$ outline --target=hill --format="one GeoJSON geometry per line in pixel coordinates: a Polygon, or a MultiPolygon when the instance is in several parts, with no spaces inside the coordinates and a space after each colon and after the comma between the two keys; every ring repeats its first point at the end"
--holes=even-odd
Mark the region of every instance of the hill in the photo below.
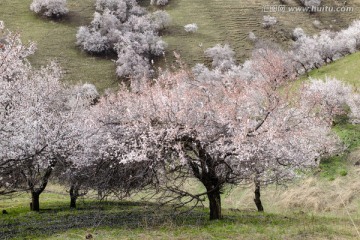
{"type": "MultiPolygon", "coordinates": [[[[360,0],[351,0],[347,5],[355,7],[355,12],[341,13],[333,13],[325,12],[310,14],[305,12],[293,13],[286,12],[268,13],[263,11],[264,6],[279,5],[279,1],[271,0],[242,1],[234,0],[200,0],[196,1],[188,0],[171,0],[168,6],[164,7],[172,17],[172,25],[163,33],[165,41],[169,44],[166,56],[167,63],[160,59],[157,64],[160,68],[168,67],[174,62],[173,51],[180,53],[182,60],[191,66],[196,63],[207,61],[202,54],[205,49],[219,43],[228,43],[235,49],[238,61],[242,61],[249,56],[253,45],[247,40],[248,34],[252,30],[260,39],[269,39],[286,47],[289,43],[290,32],[297,26],[303,27],[308,34],[315,33],[322,29],[332,29],[336,30],[345,27],[360,14],[360,0]],[[269,29],[264,29],[261,25],[263,16],[268,14],[276,16],[279,21],[277,25],[269,29]],[[193,23],[198,23],[199,31],[194,34],[187,34],[183,29],[184,24],[193,23]],[[320,21],[319,28],[313,25],[314,20],[320,21]]],[[[58,61],[64,70],[65,74],[65,80],[71,82],[87,82],[94,83],[101,92],[107,88],[117,87],[118,82],[115,73],[115,66],[109,57],[100,57],[92,56],[81,51],[75,44],[75,34],[79,26],[89,24],[92,19],[94,11],[94,0],[86,0],[80,1],[68,0],[69,14],[64,20],[52,21],[37,16],[28,9],[32,0],[1,0],[0,5],[0,17],[10,30],[20,32],[24,42],[33,41],[37,43],[38,51],[30,59],[34,66],[45,65],[49,59],[58,61]]],[[[325,0],[323,5],[335,6],[340,5],[340,1],[330,0],[325,0]]],[[[139,1],[143,6],[148,7],[150,1],[139,1]]],[[[287,2],[292,6],[299,6],[296,2],[292,0],[287,2]]],[[[149,10],[156,10],[150,6],[149,10]]]]}

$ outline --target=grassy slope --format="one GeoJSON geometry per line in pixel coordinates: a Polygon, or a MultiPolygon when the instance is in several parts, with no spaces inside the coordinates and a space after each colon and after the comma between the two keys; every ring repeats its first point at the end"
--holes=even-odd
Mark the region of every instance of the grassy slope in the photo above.
{"type": "Polygon", "coordinates": [[[59,62],[65,73],[65,80],[73,83],[78,82],[87,82],[94,83],[100,91],[112,87],[116,86],[115,68],[113,63],[108,59],[94,57],[80,51],[75,44],[76,39],[75,35],[78,27],[86,24],[91,21],[94,10],[93,4],[94,0],[84,0],[80,1],[74,0],[68,0],[70,12],[68,17],[61,21],[52,21],[38,17],[29,10],[31,0],[0,0],[0,19],[4,21],[7,27],[13,31],[18,31],[21,35],[24,43],[31,41],[36,42],[38,50],[30,59],[34,66],[46,65],[51,60],[55,60],[59,62]]]}
{"type": "Polygon", "coordinates": [[[334,77],[350,84],[359,89],[360,85],[360,52],[357,53],[350,55],[335,62],[318,69],[311,71],[309,75],[313,78],[325,79],[326,77],[330,77],[330,78],[334,77]]]}
{"type": "MultiPolygon", "coordinates": [[[[286,39],[295,27],[301,26],[309,35],[315,33],[320,30],[316,28],[312,24],[314,20],[320,20],[321,24],[321,28],[333,29],[335,30],[347,26],[352,20],[357,18],[360,13],[360,9],[356,8],[354,13],[327,13],[325,12],[313,14],[303,13],[288,13],[284,12],[274,13],[267,13],[263,12],[263,6],[276,5],[280,4],[278,0],[260,0],[250,1],[228,0],[171,0],[169,5],[165,9],[169,12],[173,19],[173,24],[165,34],[164,39],[169,43],[168,58],[172,61],[171,52],[175,51],[179,53],[184,61],[191,65],[198,62],[202,62],[206,61],[203,55],[203,51],[207,48],[213,46],[218,43],[228,43],[236,51],[238,60],[242,61],[249,56],[253,47],[247,38],[250,31],[252,31],[261,39],[269,39],[282,45],[286,46],[290,43],[286,39]],[[263,16],[268,14],[276,16],[279,21],[277,25],[269,29],[263,29],[261,25],[263,16]],[[194,22],[198,24],[199,28],[198,32],[194,34],[187,34],[183,29],[183,25],[194,22]]],[[[324,5],[331,6],[336,6],[340,1],[328,0],[323,0],[324,5]]],[[[349,1],[349,6],[359,6],[360,0],[349,1]]],[[[291,6],[296,6],[296,1],[289,1],[291,6]]]]}
{"type": "MultiPolygon", "coordinates": [[[[348,147],[346,153],[341,156],[336,156],[325,160],[321,166],[323,171],[321,175],[332,180],[340,175],[346,175],[349,168],[353,168],[354,160],[349,162],[345,160],[360,158],[360,125],[342,124],[338,124],[334,129],[336,132],[348,147]]],[[[336,78],[347,83],[352,85],[354,89],[359,90],[360,84],[360,52],[348,56],[325,66],[319,69],[315,69],[309,73],[310,78],[322,79],[331,78],[336,78]]]]}
{"type": "MultiPolygon", "coordinates": [[[[228,43],[235,49],[238,60],[242,61],[249,55],[253,46],[247,39],[248,33],[253,30],[259,38],[269,39],[287,46],[288,42],[283,42],[284,38],[297,26],[302,26],[309,34],[319,31],[312,26],[312,22],[317,18],[321,21],[324,28],[338,29],[344,27],[360,14],[360,8],[356,9],[355,13],[344,13],[340,14],[326,13],[310,14],[304,13],[296,13],[296,18],[293,13],[271,13],[279,19],[278,25],[270,29],[261,28],[262,16],[268,14],[262,11],[262,5],[278,4],[278,0],[258,0],[254,1],[224,0],[171,0],[169,5],[164,8],[171,14],[173,21],[172,25],[164,33],[164,39],[168,42],[169,46],[166,56],[169,65],[173,64],[174,58],[171,52],[175,51],[180,54],[183,60],[191,66],[195,63],[207,61],[202,54],[205,49],[219,43],[228,43]],[[194,34],[187,34],[183,29],[184,25],[193,22],[199,24],[199,32],[194,34]]],[[[0,17],[11,30],[20,32],[24,41],[36,41],[39,50],[30,59],[35,66],[45,65],[50,59],[56,59],[61,65],[65,71],[65,80],[72,82],[93,82],[101,92],[107,88],[117,86],[114,63],[108,59],[91,56],[80,51],[75,45],[75,36],[78,26],[86,25],[91,21],[94,10],[94,0],[68,0],[70,14],[66,19],[56,22],[40,18],[35,15],[29,10],[30,0],[0,0],[0,17]]],[[[360,0],[351,0],[348,5],[360,6],[360,0]]],[[[336,0],[323,0],[326,5],[334,5],[336,0]]],[[[156,64],[161,67],[166,65],[162,59],[156,64]]],[[[141,1],[142,5],[146,6],[149,1],[141,1]]]]}
{"type": "MultiPolygon", "coordinates": [[[[96,239],[224,239],[356,239],[356,233],[350,225],[349,218],[317,216],[300,212],[296,213],[259,214],[251,210],[225,210],[225,218],[221,221],[207,221],[207,211],[198,209],[189,214],[174,216],[172,210],[168,208],[159,209],[156,205],[132,202],[104,202],[100,203],[92,200],[79,201],[79,210],[68,210],[68,196],[53,192],[61,190],[58,187],[42,195],[42,206],[43,210],[39,213],[28,212],[28,198],[24,195],[0,202],[0,208],[6,208],[9,214],[0,216],[0,239],[12,238],[19,239],[84,239],[89,233],[96,239]]],[[[356,220],[356,224],[360,224],[360,220],[356,220]]]]}

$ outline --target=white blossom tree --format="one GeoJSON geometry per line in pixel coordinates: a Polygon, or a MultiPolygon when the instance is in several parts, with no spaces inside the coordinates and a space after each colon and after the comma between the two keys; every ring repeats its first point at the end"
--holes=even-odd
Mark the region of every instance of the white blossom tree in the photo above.
{"type": "Polygon", "coordinates": [[[130,77],[134,79],[138,79],[150,76],[152,72],[150,63],[153,56],[160,56],[165,52],[166,44],[157,33],[169,25],[170,19],[169,15],[163,11],[157,11],[151,14],[147,12],[144,8],[140,7],[135,0],[96,0],[96,10],[94,18],[88,27],[83,26],[79,28],[76,36],[78,45],[87,52],[98,54],[113,52],[117,53],[118,57],[116,74],[120,77],[130,77]]]}
{"type": "Polygon", "coordinates": [[[323,115],[322,117],[332,125],[336,124],[340,121],[348,120],[351,122],[358,123],[360,120],[360,94],[355,91],[352,87],[334,78],[326,78],[325,80],[311,79],[311,82],[305,86],[305,90],[304,91],[307,97],[303,99],[308,103],[305,104],[316,106],[319,110],[320,108],[323,115]],[[308,97],[309,96],[315,96],[313,97],[308,97]]]}
{"type": "Polygon", "coordinates": [[[226,45],[222,46],[218,43],[217,45],[211,48],[209,48],[204,52],[206,57],[212,58],[212,66],[213,68],[217,68],[222,71],[230,69],[235,63],[235,52],[231,49],[229,45],[225,44],[226,45]]]}
{"type": "Polygon", "coordinates": [[[28,49],[22,44],[18,35],[8,32],[4,32],[5,42],[4,48],[0,49],[0,140],[0,188],[4,187],[13,190],[25,190],[30,192],[32,196],[31,210],[39,211],[39,197],[45,188],[54,169],[59,162],[64,162],[78,146],[78,140],[82,133],[84,123],[86,119],[84,112],[88,104],[84,104],[86,100],[80,95],[74,95],[72,89],[67,87],[60,81],[61,71],[57,65],[53,63],[38,70],[32,68],[26,60],[27,56],[35,50],[32,44],[28,49]]]}
{"type": "Polygon", "coordinates": [[[360,43],[360,21],[354,21],[349,27],[338,32],[322,31],[319,35],[307,36],[299,27],[294,30],[293,36],[295,40],[291,54],[293,55],[293,59],[296,63],[296,68],[299,73],[307,72],[315,68],[317,68],[325,64],[336,60],[359,49],[360,43]]]}
{"type": "Polygon", "coordinates": [[[150,3],[152,5],[157,4],[155,5],[163,6],[168,4],[169,0],[151,0],[150,3]]]}
{"type": "Polygon", "coordinates": [[[264,15],[266,16],[263,16],[263,21],[262,26],[265,28],[269,28],[277,23],[277,21],[276,17],[268,15],[264,15]]]}
{"type": "Polygon", "coordinates": [[[31,10],[40,15],[42,15],[48,17],[61,17],[67,14],[69,11],[67,7],[67,3],[66,0],[33,0],[33,1],[30,6],[30,10],[31,10]]]}
{"type": "Polygon", "coordinates": [[[96,107],[102,123],[113,130],[106,131],[117,133],[109,135],[108,141],[112,144],[105,152],[117,162],[125,165],[139,162],[145,164],[149,170],[146,174],[149,184],[155,184],[156,189],[162,192],[161,201],[166,202],[176,200],[180,206],[194,201],[198,203],[203,201],[206,196],[209,201],[210,219],[218,219],[222,217],[220,196],[225,185],[253,181],[256,176],[259,181],[280,181],[296,174],[295,169],[318,165],[318,158],[326,152],[331,152],[334,137],[331,134],[328,121],[319,117],[313,108],[302,101],[292,101],[297,97],[301,99],[302,95],[294,95],[290,97],[282,92],[289,83],[290,77],[284,78],[287,74],[281,74],[288,65],[285,58],[277,52],[267,53],[268,59],[259,53],[256,70],[261,72],[255,81],[244,81],[238,78],[230,78],[224,75],[219,79],[198,79],[185,70],[172,74],[166,73],[151,83],[145,81],[135,93],[123,88],[116,94],[103,99],[96,107]],[[187,180],[193,178],[201,182],[206,190],[202,192],[190,192],[183,187],[187,180]],[[272,72],[268,73],[269,68],[272,72]]]}
{"type": "Polygon", "coordinates": [[[190,23],[192,24],[188,24],[184,26],[184,30],[189,33],[194,33],[198,31],[198,25],[195,23],[190,23]]]}
{"type": "Polygon", "coordinates": [[[299,27],[298,27],[294,29],[292,35],[293,36],[293,40],[295,40],[295,41],[301,38],[302,37],[306,36],[306,35],[303,29],[299,27]]]}
{"type": "Polygon", "coordinates": [[[300,2],[301,2],[303,6],[308,7],[311,12],[316,12],[316,7],[319,7],[321,4],[321,0],[300,0],[300,2]]]}

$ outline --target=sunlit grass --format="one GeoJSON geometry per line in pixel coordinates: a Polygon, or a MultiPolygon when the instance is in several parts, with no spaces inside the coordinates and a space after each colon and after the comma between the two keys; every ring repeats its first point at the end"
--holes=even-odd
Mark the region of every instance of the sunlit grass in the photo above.
{"type": "MultiPolygon", "coordinates": [[[[208,210],[199,208],[190,213],[176,215],[170,207],[159,208],[156,204],[150,203],[124,202],[113,201],[109,202],[99,202],[88,199],[80,203],[78,210],[68,210],[66,200],[60,195],[55,194],[44,200],[44,204],[50,208],[36,213],[27,211],[21,206],[9,210],[7,215],[3,215],[0,219],[0,229],[4,238],[23,239],[83,239],[87,236],[91,236],[95,239],[217,239],[327,239],[356,239],[356,232],[349,223],[349,219],[343,216],[322,216],[304,212],[280,213],[258,213],[253,210],[231,209],[224,209],[224,218],[220,221],[208,221],[208,210]],[[56,197],[60,197],[61,201],[55,201],[56,197]]],[[[356,224],[360,224],[359,219],[355,219],[356,224]]],[[[15,197],[19,199],[22,203],[22,197],[15,197]]]]}
{"type": "Polygon", "coordinates": [[[350,84],[358,89],[360,85],[360,52],[352,54],[320,68],[312,71],[308,74],[312,78],[321,79],[325,79],[326,77],[331,78],[336,78],[340,80],[350,84]]]}

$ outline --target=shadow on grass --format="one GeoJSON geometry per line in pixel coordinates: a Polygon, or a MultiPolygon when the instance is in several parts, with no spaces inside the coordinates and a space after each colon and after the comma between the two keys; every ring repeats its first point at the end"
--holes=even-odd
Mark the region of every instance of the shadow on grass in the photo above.
{"type": "MultiPolygon", "coordinates": [[[[208,219],[208,212],[202,208],[197,208],[191,212],[185,213],[175,212],[171,206],[160,207],[158,204],[145,202],[130,202],[108,201],[101,202],[95,201],[82,203],[78,210],[69,210],[65,203],[59,203],[58,207],[50,209],[48,205],[38,213],[25,211],[14,214],[11,213],[0,218],[0,225],[1,239],[39,237],[49,236],[72,229],[97,228],[121,228],[128,229],[161,227],[170,224],[173,226],[197,226],[204,227],[211,223],[208,219]]],[[[258,214],[254,212],[234,211],[227,211],[224,219],[219,223],[224,224],[248,224],[252,225],[265,224],[284,224],[291,219],[282,216],[263,214],[258,214]]]]}
{"type": "Polygon", "coordinates": [[[49,208],[46,206],[37,213],[36,212],[20,211],[11,212],[7,215],[0,216],[0,225],[1,239],[19,238],[23,238],[31,236],[46,236],[76,228],[118,227],[131,228],[136,228],[144,226],[156,226],[164,224],[168,221],[183,223],[185,218],[187,222],[198,222],[207,219],[207,213],[196,211],[190,214],[184,215],[175,214],[170,207],[164,207],[160,208],[157,204],[151,203],[129,202],[99,202],[95,201],[80,204],[82,205],[76,210],[69,210],[68,206],[64,203],[60,204],[55,208],[49,208]]]}

